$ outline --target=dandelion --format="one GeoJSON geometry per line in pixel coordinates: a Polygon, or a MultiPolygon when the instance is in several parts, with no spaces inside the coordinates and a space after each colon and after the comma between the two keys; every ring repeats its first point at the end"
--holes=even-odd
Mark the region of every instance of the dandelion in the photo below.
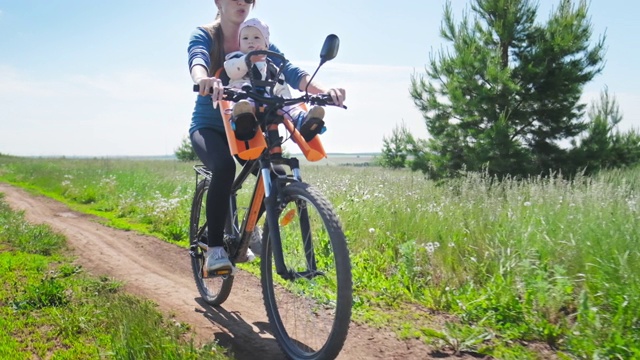
{"type": "Polygon", "coordinates": [[[370,228],[369,231],[370,235],[371,234],[375,233],[376,230],[374,228],[370,228]]]}
{"type": "Polygon", "coordinates": [[[424,246],[428,253],[431,254],[435,251],[435,247],[433,243],[431,242],[428,243],[424,245],[424,246]]]}

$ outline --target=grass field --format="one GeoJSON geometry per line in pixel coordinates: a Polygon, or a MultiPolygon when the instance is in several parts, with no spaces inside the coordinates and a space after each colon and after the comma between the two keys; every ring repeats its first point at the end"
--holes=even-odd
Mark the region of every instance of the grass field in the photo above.
{"type": "Polygon", "coordinates": [[[189,335],[189,326],[161,316],[152,302],[125,294],[120,289],[120,284],[108,278],[92,278],[61,253],[65,246],[65,238],[43,225],[33,225],[25,221],[22,214],[11,211],[0,195],[0,359],[200,359],[228,359],[222,348],[210,344],[196,348],[189,335]]]}
{"type": "MultiPolygon", "coordinates": [[[[580,178],[570,181],[561,178],[497,181],[481,174],[469,173],[459,179],[437,184],[409,171],[392,171],[370,166],[340,166],[367,163],[370,158],[344,155],[319,164],[303,164],[303,179],[319,188],[333,204],[343,223],[352,253],[356,320],[374,324],[390,324],[402,337],[417,337],[435,344],[507,359],[541,358],[532,344],[546,344],[560,358],[640,358],[640,168],[608,172],[592,178],[580,178]],[[428,313],[446,314],[449,322],[437,328],[431,324],[428,313]],[[415,309],[430,310],[414,317],[415,309]]],[[[189,207],[195,184],[190,164],[166,160],[87,159],[35,159],[0,156],[0,180],[28,188],[65,202],[79,210],[103,216],[116,226],[153,234],[165,240],[186,246],[189,207]]]]}

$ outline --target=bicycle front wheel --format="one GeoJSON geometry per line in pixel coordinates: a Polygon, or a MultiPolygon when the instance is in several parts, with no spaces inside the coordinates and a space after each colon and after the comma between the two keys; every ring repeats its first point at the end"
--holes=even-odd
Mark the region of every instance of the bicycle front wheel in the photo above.
{"type": "Polygon", "coordinates": [[[292,280],[284,280],[276,271],[270,232],[266,224],[263,236],[263,243],[261,267],[261,278],[266,311],[276,338],[281,348],[290,359],[335,359],[345,343],[350,321],[352,304],[352,279],[350,262],[345,236],[337,216],[329,203],[316,189],[305,183],[292,183],[283,188],[281,208],[278,215],[284,261],[292,280]]]}
{"type": "Polygon", "coordinates": [[[190,224],[190,251],[192,268],[195,282],[198,290],[203,300],[210,305],[220,305],[227,299],[231,291],[234,277],[230,276],[203,277],[203,270],[205,259],[205,252],[201,244],[206,244],[207,240],[206,205],[206,200],[210,182],[207,178],[197,184],[192,204],[190,224]]]}

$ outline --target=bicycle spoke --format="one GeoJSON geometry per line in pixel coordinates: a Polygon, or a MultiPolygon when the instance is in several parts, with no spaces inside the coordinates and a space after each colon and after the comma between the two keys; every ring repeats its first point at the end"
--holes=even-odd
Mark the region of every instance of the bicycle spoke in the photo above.
{"type": "Polygon", "coordinates": [[[217,276],[204,278],[202,271],[205,259],[205,251],[199,243],[207,243],[206,206],[206,195],[208,190],[209,180],[203,180],[197,186],[192,205],[190,227],[190,240],[191,242],[190,251],[193,275],[199,292],[203,300],[207,303],[213,305],[220,305],[227,299],[231,290],[233,283],[233,276],[217,276]]]}
{"type": "Polygon", "coordinates": [[[349,323],[351,300],[351,277],[343,234],[333,213],[326,206],[313,196],[300,188],[301,193],[292,196],[282,211],[280,220],[285,216],[290,217],[285,221],[279,221],[284,261],[289,271],[293,276],[293,280],[284,280],[276,272],[268,236],[266,242],[270,256],[263,262],[263,289],[268,312],[284,350],[292,357],[315,359],[335,353],[341,348],[349,323]],[[297,216],[290,216],[294,211],[297,216]]]}

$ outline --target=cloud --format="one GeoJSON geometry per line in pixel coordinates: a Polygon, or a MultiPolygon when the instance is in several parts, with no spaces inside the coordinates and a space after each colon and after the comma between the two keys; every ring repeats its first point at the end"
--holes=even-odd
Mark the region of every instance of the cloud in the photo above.
{"type": "Polygon", "coordinates": [[[143,70],[91,75],[81,74],[58,74],[48,79],[35,78],[14,68],[0,66],[0,123],[0,152],[18,155],[79,155],[96,156],[119,155],[155,155],[170,154],[187,133],[193,99],[188,78],[170,78],[163,74],[155,74],[143,70]]]}
{"type": "MultiPolygon", "coordinates": [[[[156,72],[143,68],[92,74],[53,74],[45,79],[37,77],[27,71],[0,64],[0,153],[29,156],[52,155],[83,156],[148,155],[172,154],[188,131],[195,96],[191,91],[191,79],[182,71],[156,72]]],[[[344,64],[329,62],[318,72],[317,81],[328,86],[340,86],[347,89],[347,109],[327,108],[325,119],[328,130],[322,137],[326,152],[376,152],[381,150],[383,137],[391,135],[395,126],[403,122],[416,137],[427,138],[428,134],[422,117],[409,95],[410,78],[414,71],[412,67],[344,64]]],[[[624,115],[620,129],[640,128],[640,93],[614,93],[624,115]]],[[[588,103],[599,96],[599,91],[589,91],[582,98],[588,103]]],[[[313,71],[317,63],[300,63],[301,68],[313,71]]],[[[289,151],[296,152],[297,146],[288,143],[289,151]]]]}
{"type": "MultiPolygon", "coordinates": [[[[144,69],[136,69],[112,73],[84,74],[57,74],[47,79],[34,78],[27,72],[0,65],[0,141],[0,152],[18,155],[80,155],[95,156],[118,155],[156,155],[171,154],[187,133],[195,96],[190,90],[191,82],[187,75],[180,77],[154,73],[144,69]]],[[[327,152],[368,152],[381,150],[383,136],[389,135],[396,124],[404,121],[418,133],[422,131],[426,135],[420,115],[408,97],[409,69],[396,67],[363,67],[352,65],[328,64],[318,75],[319,81],[328,85],[343,86],[348,90],[347,109],[329,108],[326,116],[328,131],[323,140],[327,152]]],[[[313,66],[302,66],[309,69],[313,66]]]]}
{"type": "MultiPolygon", "coordinates": [[[[326,120],[328,131],[323,137],[324,148],[329,152],[376,152],[382,149],[383,137],[391,135],[395,126],[403,122],[416,137],[424,138],[428,137],[422,116],[413,103],[409,95],[410,77],[414,70],[409,67],[365,65],[359,65],[335,63],[327,63],[318,73],[316,79],[325,86],[337,86],[344,87],[347,91],[347,110],[331,107],[327,108],[326,120]]],[[[317,64],[299,64],[302,68],[313,69],[317,64]]]]}

